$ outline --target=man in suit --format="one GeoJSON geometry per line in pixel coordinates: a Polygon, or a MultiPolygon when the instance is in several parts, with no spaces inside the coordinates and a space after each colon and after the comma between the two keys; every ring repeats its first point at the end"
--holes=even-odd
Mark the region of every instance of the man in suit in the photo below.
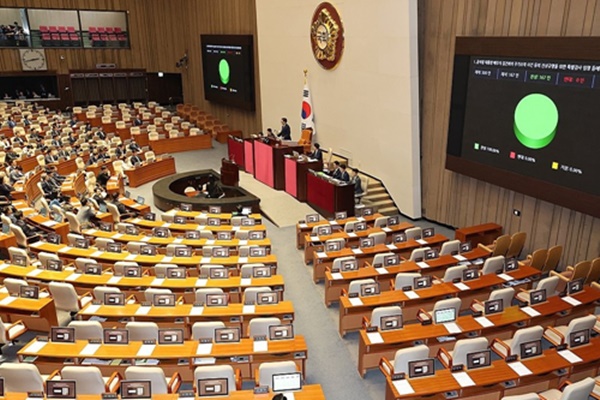
{"type": "Polygon", "coordinates": [[[322,161],[323,157],[322,150],[320,149],[320,145],[319,143],[315,143],[314,146],[314,151],[311,153],[309,155],[310,158],[322,161]]]}
{"type": "Polygon", "coordinates": [[[43,173],[41,177],[41,186],[44,193],[43,192],[44,197],[48,198],[49,199],[53,199],[57,198],[60,190],[60,188],[57,188],[50,180],[47,174],[43,173]]]}
{"type": "Polygon", "coordinates": [[[107,183],[110,179],[110,174],[106,165],[103,165],[100,172],[96,178],[96,182],[102,187],[106,187],[107,183]]]}
{"type": "Polygon", "coordinates": [[[139,145],[138,145],[134,139],[132,139],[130,143],[128,148],[131,152],[135,153],[141,151],[141,149],[139,145]]]}
{"type": "Polygon", "coordinates": [[[106,135],[104,131],[101,129],[100,129],[96,131],[96,137],[101,140],[105,140],[106,139],[106,135]]]}
{"type": "Polygon", "coordinates": [[[342,173],[342,169],[341,171],[339,160],[338,162],[337,160],[333,162],[334,166],[333,172],[332,170],[331,173],[332,178],[337,179],[341,179],[342,173]]]}
{"type": "Polygon", "coordinates": [[[8,127],[12,129],[13,128],[17,125],[16,124],[14,121],[12,116],[9,116],[7,122],[8,127]]]}
{"type": "Polygon", "coordinates": [[[138,152],[134,152],[134,153],[130,158],[130,162],[133,166],[137,166],[142,163],[141,157],[139,156],[138,152]]]}
{"type": "Polygon", "coordinates": [[[280,139],[288,141],[292,140],[291,137],[291,129],[289,125],[287,123],[287,118],[283,117],[281,120],[282,127],[280,133],[279,132],[278,136],[280,139]]]}
{"type": "Polygon", "coordinates": [[[361,180],[358,174],[359,174],[359,170],[356,168],[351,168],[351,176],[350,183],[354,185],[354,191],[355,195],[360,195],[364,192],[363,191],[361,180]]]}
{"type": "Polygon", "coordinates": [[[340,164],[341,174],[341,175],[340,179],[345,182],[349,182],[350,181],[350,177],[347,171],[346,170],[347,166],[344,164],[340,164]]]}
{"type": "Polygon", "coordinates": [[[136,116],[134,120],[133,121],[133,125],[136,126],[140,126],[144,123],[143,122],[139,117],[140,116],[136,116]]]}

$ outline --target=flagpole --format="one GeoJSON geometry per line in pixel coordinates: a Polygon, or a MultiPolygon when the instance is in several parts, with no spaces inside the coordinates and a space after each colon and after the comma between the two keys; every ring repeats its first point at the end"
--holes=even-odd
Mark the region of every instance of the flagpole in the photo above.
{"type": "Polygon", "coordinates": [[[305,69],[303,70],[304,74],[304,85],[308,84],[307,83],[307,79],[308,69],[305,69]]]}

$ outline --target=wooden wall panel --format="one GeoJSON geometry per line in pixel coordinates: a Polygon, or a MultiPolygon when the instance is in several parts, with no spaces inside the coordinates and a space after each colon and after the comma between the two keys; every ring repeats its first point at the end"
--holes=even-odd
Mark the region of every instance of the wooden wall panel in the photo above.
{"type": "MultiPolygon", "coordinates": [[[[246,135],[260,130],[260,103],[257,42],[255,45],[256,68],[255,73],[257,111],[249,112],[206,102],[204,98],[202,79],[202,67],[200,49],[200,33],[225,34],[252,34],[256,36],[256,13],[254,0],[0,0],[0,7],[59,8],[111,10],[128,10],[131,49],[46,49],[49,70],[55,70],[60,74],[66,74],[69,70],[94,68],[97,63],[116,63],[119,68],[143,68],[150,72],[182,72],[184,95],[186,101],[197,105],[215,115],[232,128],[242,130],[246,135]],[[189,56],[188,68],[180,70],[174,64],[182,57],[187,49],[189,56]]],[[[21,67],[17,49],[0,49],[0,71],[20,71],[21,67]]]]}
{"type": "Polygon", "coordinates": [[[600,219],[570,210],[449,171],[444,169],[450,101],[455,36],[581,36],[600,35],[600,0],[423,0],[419,2],[420,34],[420,64],[422,115],[422,172],[424,217],[457,227],[492,221],[502,224],[507,232],[526,231],[528,236],[525,250],[529,252],[535,249],[560,244],[564,245],[563,265],[600,256],[600,219]],[[519,209],[522,213],[520,217],[513,216],[512,209],[519,209]]]}

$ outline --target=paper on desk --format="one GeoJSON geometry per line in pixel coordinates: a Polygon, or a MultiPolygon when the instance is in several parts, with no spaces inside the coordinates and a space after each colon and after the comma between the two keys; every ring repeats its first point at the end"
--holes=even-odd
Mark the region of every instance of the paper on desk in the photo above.
{"type": "Polygon", "coordinates": [[[331,273],[331,276],[333,280],[339,280],[343,279],[343,275],[340,273],[331,273]]]}
{"type": "Polygon", "coordinates": [[[31,271],[26,275],[29,277],[34,277],[38,275],[44,271],[44,270],[37,268],[31,271]]]}
{"type": "Polygon", "coordinates": [[[135,315],[147,315],[151,309],[151,306],[141,306],[136,310],[135,315]]]}
{"type": "Polygon", "coordinates": [[[526,307],[521,308],[521,311],[525,312],[527,314],[532,317],[536,317],[540,315],[541,315],[541,313],[531,307],[528,306],[526,307]]]}
{"type": "Polygon", "coordinates": [[[121,276],[113,276],[106,282],[109,284],[115,284],[119,283],[122,278],[121,276]]]}
{"type": "Polygon", "coordinates": [[[380,333],[378,332],[371,332],[367,333],[367,335],[368,338],[370,343],[373,344],[383,343],[384,341],[380,333]]]}
{"type": "Polygon", "coordinates": [[[206,244],[207,245],[214,245],[216,241],[217,240],[212,239],[207,239],[206,244]]]}
{"type": "Polygon", "coordinates": [[[422,245],[425,245],[429,243],[425,240],[421,239],[416,239],[416,242],[422,245]]]}
{"type": "Polygon", "coordinates": [[[200,306],[193,306],[190,311],[190,315],[193,316],[199,316],[203,314],[204,307],[200,306]]]}
{"type": "Polygon", "coordinates": [[[479,317],[474,318],[476,322],[480,324],[481,326],[485,328],[494,326],[493,322],[492,322],[487,318],[483,316],[479,317]]]}
{"type": "Polygon", "coordinates": [[[459,372],[457,373],[453,373],[452,375],[457,382],[461,387],[464,387],[475,386],[475,382],[472,379],[468,374],[467,372],[459,372]]]}
{"type": "Polygon", "coordinates": [[[364,217],[358,217],[356,218],[358,222],[362,222],[365,221],[364,217]]]}
{"type": "Polygon", "coordinates": [[[84,231],[85,234],[92,235],[96,233],[98,231],[95,229],[88,229],[84,231]]]}
{"type": "MultiPolygon", "coordinates": [[[[130,254],[125,257],[125,260],[131,261],[136,259],[137,257],[137,255],[135,254],[130,254]]],[[[164,259],[163,260],[164,262],[164,259]]]]}
{"type": "Polygon", "coordinates": [[[427,263],[422,261],[423,262],[417,262],[417,265],[421,268],[423,269],[430,268],[430,267],[427,263]]]}
{"type": "Polygon", "coordinates": [[[165,222],[162,224],[162,227],[170,227],[171,225],[171,223],[165,222]]]}
{"type": "Polygon", "coordinates": [[[0,271],[8,267],[9,265],[10,264],[3,263],[1,264],[0,265],[0,271]]]}
{"type": "Polygon", "coordinates": [[[310,241],[313,242],[319,242],[320,240],[321,239],[317,236],[310,236],[310,241]]]}
{"type": "Polygon", "coordinates": [[[136,224],[140,222],[141,220],[138,218],[136,218],[132,220],[132,223],[136,224]]]}
{"type": "Polygon", "coordinates": [[[250,286],[252,283],[252,278],[241,278],[240,283],[241,286],[250,286]]]}
{"type": "Polygon", "coordinates": [[[211,343],[199,343],[197,349],[196,354],[199,355],[207,355],[211,353],[212,351],[213,344],[211,343]]]}
{"type": "Polygon", "coordinates": [[[497,276],[506,281],[510,281],[515,279],[511,276],[504,273],[500,274],[497,276]]]}
{"type": "Polygon", "coordinates": [[[0,305],[5,306],[10,304],[18,298],[19,297],[8,296],[0,301],[0,305]]]}
{"type": "Polygon", "coordinates": [[[360,255],[358,254],[363,254],[363,251],[360,249],[352,249],[352,252],[355,254],[360,255]]]}
{"type": "Polygon", "coordinates": [[[458,261],[466,261],[467,259],[467,258],[459,254],[452,256],[458,261]]]}
{"type": "Polygon", "coordinates": [[[233,226],[232,229],[234,231],[238,231],[242,228],[239,226],[233,226]]]}
{"type": "Polygon", "coordinates": [[[151,344],[143,344],[138,351],[137,356],[151,356],[156,346],[157,345],[151,344]]]}
{"type": "Polygon", "coordinates": [[[29,244],[28,245],[28,246],[36,248],[41,246],[47,243],[43,242],[44,241],[37,241],[37,242],[29,244]]]}
{"type": "Polygon", "coordinates": [[[398,247],[394,244],[387,244],[386,247],[390,250],[396,250],[397,248],[398,247]]]}
{"type": "Polygon", "coordinates": [[[532,371],[527,368],[522,362],[518,361],[519,362],[514,362],[508,363],[508,365],[511,369],[521,377],[524,376],[531,375],[532,371]]]}
{"type": "Polygon", "coordinates": [[[382,227],[382,230],[387,233],[392,232],[392,229],[388,227],[382,227]]]}
{"type": "Polygon", "coordinates": [[[389,272],[385,267],[381,267],[379,268],[375,268],[376,272],[379,274],[387,274],[389,272]]]}
{"type": "Polygon", "coordinates": [[[167,215],[174,215],[178,212],[176,211],[178,210],[172,209],[164,213],[167,215]]]}
{"type": "Polygon", "coordinates": [[[300,223],[302,224],[299,224],[299,228],[301,229],[305,229],[308,228],[308,225],[304,223],[300,223]]]}
{"type": "Polygon", "coordinates": [[[357,234],[354,232],[349,232],[347,233],[348,237],[357,237],[357,234]]]}
{"type": "Polygon", "coordinates": [[[248,240],[242,239],[241,239],[238,241],[239,245],[246,245],[248,244],[248,240]]]}
{"type": "Polygon", "coordinates": [[[150,236],[145,236],[140,239],[138,239],[142,242],[149,242],[151,238],[150,236]]]}
{"type": "Polygon", "coordinates": [[[165,280],[164,278],[154,278],[151,284],[152,285],[158,286],[163,284],[165,280]]]}
{"type": "Polygon", "coordinates": [[[254,314],[256,310],[254,309],[256,308],[255,305],[244,305],[242,310],[243,314],[254,314]]]}
{"type": "Polygon", "coordinates": [[[183,240],[185,239],[181,238],[175,238],[173,241],[173,243],[178,244],[183,243],[183,240]]]}
{"type": "Polygon", "coordinates": [[[265,340],[261,341],[254,341],[253,344],[253,351],[256,352],[264,352],[268,351],[268,342],[265,340]]]}
{"type": "Polygon", "coordinates": [[[454,283],[454,286],[460,290],[462,291],[469,290],[470,290],[470,288],[467,284],[460,282],[456,282],[458,283],[454,283]]]}
{"type": "Polygon", "coordinates": [[[162,258],[162,262],[171,262],[173,259],[173,257],[171,256],[165,256],[162,258]]]}
{"type": "Polygon", "coordinates": [[[36,340],[35,342],[28,346],[27,347],[25,351],[28,353],[37,353],[49,342],[40,341],[36,340]]]}
{"type": "Polygon", "coordinates": [[[568,350],[563,350],[558,352],[558,354],[564,358],[569,362],[573,364],[579,362],[583,361],[582,359],[571,351],[567,349],[568,350]]]}
{"type": "Polygon", "coordinates": [[[211,261],[211,257],[202,257],[200,261],[202,263],[210,263],[211,261]]]}
{"type": "Polygon", "coordinates": [[[104,253],[101,251],[97,251],[93,252],[90,256],[91,257],[99,257],[103,255],[104,253]]]}
{"type": "Polygon", "coordinates": [[[392,381],[392,383],[399,395],[407,395],[415,393],[414,389],[413,389],[408,380],[404,379],[402,379],[398,380],[392,381]]]}
{"type": "Polygon", "coordinates": [[[80,355],[81,356],[91,356],[95,354],[97,350],[101,347],[101,344],[90,344],[92,343],[88,344],[81,350],[80,355]]]}
{"type": "Polygon", "coordinates": [[[363,303],[361,299],[357,297],[352,297],[354,298],[349,298],[349,300],[350,304],[354,306],[358,306],[363,305],[363,303]]]}
{"type": "Polygon", "coordinates": [[[562,300],[574,306],[578,306],[578,305],[582,304],[582,302],[570,296],[564,296],[566,297],[562,297],[562,300]]]}
{"type": "Polygon", "coordinates": [[[83,310],[82,309],[82,313],[87,314],[91,314],[95,313],[100,309],[100,305],[97,305],[91,304],[83,310]]]}
{"type": "Polygon", "coordinates": [[[47,227],[51,227],[57,224],[57,222],[53,220],[48,220],[50,221],[46,221],[41,224],[45,226],[47,227]]]}
{"type": "Polygon", "coordinates": [[[408,290],[410,291],[404,291],[404,294],[410,299],[416,299],[420,297],[419,294],[412,290],[408,290]]]}
{"type": "Polygon", "coordinates": [[[69,252],[73,248],[69,246],[65,246],[63,247],[62,248],[57,251],[59,252],[69,252]]]}
{"type": "Polygon", "coordinates": [[[328,255],[324,252],[316,252],[316,256],[319,258],[326,258],[327,256],[328,255]]]}
{"type": "Polygon", "coordinates": [[[238,262],[241,263],[247,263],[248,261],[248,257],[238,257],[238,262]]]}
{"type": "Polygon", "coordinates": [[[200,231],[205,230],[206,226],[204,225],[198,225],[196,228],[196,230],[200,231]]]}
{"type": "Polygon", "coordinates": [[[462,330],[457,324],[453,322],[448,322],[450,323],[445,323],[443,324],[444,326],[450,334],[462,333],[462,330]]]}
{"type": "Polygon", "coordinates": [[[65,278],[66,281],[74,281],[78,279],[82,274],[80,273],[73,273],[65,278]]]}
{"type": "Polygon", "coordinates": [[[197,279],[196,283],[195,284],[196,287],[205,287],[207,285],[208,281],[208,279],[197,279]]]}
{"type": "Polygon", "coordinates": [[[111,238],[116,239],[120,238],[124,235],[121,233],[116,233],[112,235],[111,238]]]}

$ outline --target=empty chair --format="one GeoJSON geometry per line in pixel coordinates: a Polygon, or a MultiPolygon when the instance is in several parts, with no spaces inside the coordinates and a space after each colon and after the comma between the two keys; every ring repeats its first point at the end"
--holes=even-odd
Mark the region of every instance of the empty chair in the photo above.
{"type": "Polygon", "coordinates": [[[588,377],[576,383],[571,383],[567,381],[561,387],[561,389],[550,389],[539,393],[539,397],[548,400],[587,400],[595,385],[595,379],[588,377]]]}
{"type": "Polygon", "coordinates": [[[582,261],[573,266],[568,266],[565,271],[559,272],[554,271],[550,271],[550,276],[557,276],[560,280],[557,291],[563,291],[566,286],[567,282],[576,280],[581,279],[586,280],[590,272],[591,268],[591,261],[582,261]]]}
{"type": "Polygon", "coordinates": [[[22,279],[10,278],[6,277],[3,282],[4,286],[9,294],[14,294],[19,295],[21,286],[22,287],[26,287],[30,285],[26,281],[22,279]]]}
{"type": "Polygon", "coordinates": [[[512,235],[508,249],[505,255],[508,258],[518,258],[522,252],[527,236],[526,232],[518,232],[512,235]]]}
{"type": "Polygon", "coordinates": [[[453,240],[443,243],[439,254],[441,255],[445,255],[458,254],[460,250],[460,240],[453,240]]]}
{"type": "Polygon", "coordinates": [[[490,252],[492,256],[502,255],[506,255],[511,241],[510,235],[507,234],[497,237],[491,245],[485,245],[481,243],[478,244],[478,247],[490,252]]]}
{"type": "Polygon", "coordinates": [[[67,211],[65,213],[69,226],[70,231],[78,233],[81,233],[81,226],[75,214],[67,211]]]}
{"type": "Polygon", "coordinates": [[[417,314],[417,319],[422,322],[424,321],[431,320],[435,323],[435,315],[436,311],[440,310],[454,308],[455,316],[458,317],[462,302],[460,298],[451,298],[449,299],[440,300],[435,303],[432,311],[425,311],[424,309],[420,309],[417,314]]]}
{"type": "Polygon", "coordinates": [[[481,273],[483,275],[493,274],[499,271],[503,270],[504,267],[505,257],[501,255],[498,256],[490,257],[486,259],[482,268],[481,273]]]}
{"type": "MultiPolygon", "coordinates": [[[[348,221],[350,222],[346,222],[344,226],[344,232],[354,232],[355,230],[355,224],[359,221],[348,221]]],[[[313,230],[313,234],[315,234],[316,236],[318,228],[314,226],[313,230]]]]}
{"type": "Polygon", "coordinates": [[[18,246],[22,247],[23,248],[27,248],[27,247],[29,243],[39,239],[38,235],[28,238],[24,233],[20,226],[13,224],[9,224],[10,231],[15,237],[18,246]]]}
{"type": "Polygon", "coordinates": [[[151,161],[155,161],[156,159],[155,153],[152,151],[146,151],[145,154],[145,160],[149,162],[151,161]]]}
{"type": "Polygon", "coordinates": [[[374,243],[375,245],[380,244],[385,244],[386,240],[387,237],[386,232],[373,232],[368,235],[369,238],[374,238],[374,243]]]}
{"type": "Polygon", "coordinates": [[[41,252],[39,253],[38,254],[38,258],[42,266],[46,267],[47,265],[49,260],[58,261],[60,261],[60,259],[55,253],[41,252]]]}
{"type": "Polygon", "coordinates": [[[412,288],[414,284],[414,279],[422,277],[421,273],[415,272],[411,273],[398,273],[394,279],[393,284],[394,290],[403,290],[403,288],[409,286],[412,288]]]}
{"type": "Polygon", "coordinates": [[[386,357],[382,357],[380,361],[379,368],[384,375],[389,376],[400,373],[404,373],[408,375],[409,371],[409,362],[429,358],[429,349],[425,344],[415,346],[401,349],[396,351],[394,358],[393,365],[386,357]]]}
{"type": "MultiPolygon", "coordinates": [[[[248,240],[250,231],[246,230],[236,230],[234,236],[235,239],[244,240],[248,240]]],[[[201,233],[202,235],[202,230],[201,233]]]]}
{"type": "Polygon", "coordinates": [[[153,396],[157,395],[173,393],[177,393],[182,382],[181,375],[176,371],[171,378],[167,382],[167,379],[162,368],[158,367],[147,367],[130,366],[125,371],[125,379],[130,380],[150,380],[151,386],[151,392],[153,396]]]}
{"type": "Polygon", "coordinates": [[[7,362],[0,364],[0,377],[4,378],[4,386],[5,393],[16,393],[39,392],[43,392],[45,384],[45,377],[41,375],[35,364],[27,363],[7,362]]]}
{"type": "Polygon", "coordinates": [[[117,222],[115,225],[115,230],[116,228],[117,232],[122,234],[126,233],[128,227],[134,227],[134,225],[130,223],[122,222],[117,222]]]}
{"type": "Polygon", "coordinates": [[[200,275],[210,277],[210,271],[213,269],[223,269],[224,267],[223,265],[211,264],[204,264],[206,265],[201,265],[199,271],[200,275]]]}
{"type": "MultiPolygon", "coordinates": [[[[493,300],[502,300],[503,306],[505,308],[511,306],[512,300],[515,294],[515,288],[509,287],[505,288],[497,289],[491,292],[489,296],[488,301],[493,300]]],[[[471,305],[471,309],[475,312],[484,312],[484,302],[479,300],[475,299],[471,305]]]]}
{"type": "Polygon", "coordinates": [[[173,223],[174,219],[174,215],[164,213],[162,214],[161,215],[161,220],[165,222],[172,223],[173,223]]]}
{"type": "Polygon", "coordinates": [[[26,250],[16,247],[12,246],[8,248],[9,256],[12,264],[13,262],[14,264],[15,257],[22,257],[25,259],[26,265],[31,265],[32,263],[30,258],[26,250]]]}
{"type": "Polygon", "coordinates": [[[169,269],[176,268],[178,267],[178,265],[169,263],[159,263],[154,266],[154,272],[156,276],[161,276],[166,277],[169,269]]]}
{"type": "Polygon", "coordinates": [[[120,289],[121,288],[116,287],[104,286],[95,286],[93,290],[93,296],[95,300],[102,301],[104,300],[104,295],[107,294],[117,294],[122,293],[120,289]]]}
{"type": "Polygon", "coordinates": [[[261,363],[255,376],[257,386],[266,386],[270,388],[272,384],[272,378],[274,374],[278,374],[291,373],[298,372],[297,366],[294,361],[280,361],[278,362],[273,362],[261,363]]]}
{"type": "Polygon", "coordinates": [[[108,244],[114,244],[115,242],[113,239],[109,238],[96,238],[95,241],[95,247],[96,247],[101,251],[106,251],[108,244]]]}
{"type": "Polygon", "coordinates": [[[222,288],[200,288],[202,289],[197,289],[195,293],[195,303],[202,304],[206,304],[206,296],[210,294],[223,294],[224,292],[222,288]]]}
{"type": "Polygon", "coordinates": [[[585,282],[586,284],[590,284],[593,282],[598,282],[600,279],[600,256],[592,261],[592,264],[588,275],[585,282]]]}
{"type": "Polygon", "coordinates": [[[254,318],[250,320],[248,328],[248,335],[251,339],[256,336],[269,336],[269,326],[277,325],[281,325],[281,319],[274,317],[266,317],[264,318],[254,318]]]}
{"type": "Polygon", "coordinates": [[[240,276],[243,278],[252,278],[253,274],[254,268],[259,267],[264,267],[265,265],[261,263],[251,263],[249,264],[245,264],[241,266],[240,271],[240,276]]]}
{"type": "Polygon", "coordinates": [[[544,332],[543,328],[538,325],[518,329],[513,335],[512,339],[503,339],[494,338],[490,346],[491,350],[503,358],[513,355],[520,355],[521,349],[521,344],[531,342],[538,340],[541,340],[544,332]]]}
{"type": "Polygon", "coordinates": [[[430,250],[431,250],[430,247],[424,247],[422,248],[417,248],[412,251],[410,256],[409,261],[423,261],[425,258],[425,253],[430,250]]]}
{"type": "Polygon", "coordinates": [[[100,266],[96,260],[89,258],[79,257],[75,259],[75,265],[78,271],[84,271],[87,264],[95,264],[100,266]]]}
{"type": "Polygon", "coordinates": [[[571,334],[572,333],[584,330],[592,330],[596,323],[596,315],[589,315],[577,318],[571,320],[568,325],[554,326],[556,327],[548,326],[544,332],[544,336],[552,345],[557,346],[565,344],[570,348],[573,344],[571,334]]]}
{"type": "Polygon", "coordinates": [[[335,258],[332,264],[332,270],[341,270],[341,268],[342,264],[348,261],[353,261],[357,262],[356,257],[352,256],[344,256],[346,257],[341,257],[335,258]]]}
{"type": "Polygon", "coordinates": [[[139,254],[142,246],[146,246],[147,244],[148,243],[140,242],[128,242],[126,246],[128,252],[134,254],[139,254]]]}
{"type": "Polygon", "coordinates": [[[405,231],[407,239],[408,240],[414,239],[418,239],[422,238],[422,228],[418,227],[412,227],[414,228],[410,228],[405,231]]]}
{"type": "Polygon", "coordinates": [[[386,306],[384,307],[375,307],[371,313],[370,321],[365,317],[363,317],[363,324],[366,328],[367,326],[371,327],[376,327],[381,328],[381,319],[385,317],[392,316],[402,316],[402,310],[400,306],[386,306]]]}
{"type": "Polygon", "coordinates": [[[457,341],[452,352],[442,348],[438,351],[438,358],[443,365],[447,368],[450,368],[454,365],[462,365],[467,366],[467,355],[470,353],[482,351],[488,349],[488,340],[484,337],[479,337],[475,338],[463,339],[457,341]]]}
{"type": "MultiPolygon", "coordinates": [[[[200,238],[207,239],[214,239],[214,235],[212,231],[208,230],[201,230],[200,233],[200,238]]],[[[239,232],[245,232],[247,236],[247,231],[239,231],[235,233],[237,234],[239,232]]],[[[236,237],[237,239],[237,236],[236,237]]]]}
{"type": "Polygon", "coordinates": [[[50,292],[55,304],[59,325],[66,326],[71,320],[71,313],[75,313],[79,311],[93,300],[93,297],[87,294],[79,296],[75,290],[72,284],[68,283],[51,281],[48,286],[50,292]]]}
{"type": "Polygon", "coordinates": [[[531,254],[527,256],[526,260],[523,261],[523,263],[539,270],[542,271],[547,257],[548,251],[547,249],[537,249],[531,254]]]}
{"type": "Polygon", "coordinates": [[[132,321],[126,323],[126,327],[129,331],[130,340],[135,341],[154,340],[154,341],[158,340],[158,334],[159,326],[154,322],[148,322],[132,321]]]}
{"type": "MultiPolygon", "coordinates": [[[[377,282],[373,279],[369,278],[370,279],[362,279],[351,281],[348,288],[347,293],[349,295],[355,293],[359,295],[360,295],[361,290],[361,286],[365,284],[371,284],[377,282]]],[[[345,291],[344,289],[343,292],[345,291]]]]}
{"type": "Polygon", "coordinates": [[[194,217],[194,222],[200,225],[204,226],[208,224],[208,216],[206,215],[198,215],[194,217]]]}
{"type": "Polygon", "coordinates": [[[243,304],[254,304],[258,301],[257,300],[258,293],[269,293],[274,291],[269,287],[250,287],[244,290],[244,291],[242,300],[243,304]]]}
{"type": "Polygon", "coordinates": [[[328,245],[335,245],[335,243],[339,243],[339,248],[342,249],[346,246],[346,242],[345,239],[341,238],[335,238],[333,239],[329,239],[325,241],[325,251],[328,247],[328,245]]]}
{"type": "Polygon", "coordinates": [[[372,265],[376,265],[379,264],[383,266],[384,264],[385,266],[385,258],[389,256],[393,256],[396,254],[392,252],[386,252],[384,253],[378,253],[374,255],[373,261],[372,265]]]}
{"type": "Polygon", "coordinates": [[[530,302],[530,292],[534,290],[545,290],[547,298],[555,294],[557,286],[560,280],[557,276],[551,276],[546,278],[542,279],[534,284],[534,289],[529,290],[523,289],[516,295],[517,299],[524,302],[530,302]]]}
{"type": "Polygon", "coordinates": [[[147,288],[144,292],[144,297],[147,302],[153,302],[154,298],[155,295],[160,294],[170,294],[173,292],[169,289],[163,288],[147,288]]]}
{"type": "Polygon", "coordinates": [[[121,276],[124,275],[124,268],[129,267],[137,267],[140,265],[136,262],[128,261],[117,261],[113,266],[113,270],[115,275],[121,276]]]}
{"type": "Polygon", "coordinates": [[[11,344],[19,338],[23,334],[27,332],[28,328],[24,324],[22,320],[18,320],[14,322],[8,323],[3,322],[0,317],[0,344],[5,345],[11,344]]]}
{"type": "Polygon", "coordinates": [[[120,378],[119,373],[115,371],[109,378],[104,378],[99,368],[94,366],[64,366],[60,372],[61,379],[68,380],[75,380],[77,395],[100,395],[104,393],[116,393],[119,388],[120,378]]]}
{"type": "Polygon", "coordinates": [[[231,225],[234,226],[241,226],[242,222],[242,220],[246,217],[242,216],[235,216],[231,218],[231,225]]]}
{"type": "Polygon", "coordinates": [[[547,257],[544,264],[543,269],[540,271],[544,274],[548,274],[551,271],[555,271],[561,259],[563,247],[559,245],[556,245],[548,249],[547,257]]]}
{"type": "Polygon", "coordinates": [[[178,248],[184,248],[187,246],[180,244],[168,244],[166,248],[166,256],[170,256],[171,257],[175,256],[176,250],[178,248]]]}
{"type": "Polygon", "coordinates": [[[75,246],[78,239],[79,240],[84,240],[85,238],[84,236],[79,234],[73,233],[68,233],[67,235],[67,239],[69,246],[75,246]]]}
{"type": "Polygon", "coordinates": [[[387,216],[383,216],[381,217],[377,217],[374,222],[374,227],[387,227],[388,225],[388,218],[387,216]]]}
{"type": "Polygon", "coordinates": [[[199,366],[194,371],[194,381],[195,383],[202,379],[227,379],[228,385],[228,392],[230,393],[241,389],[241,375],[240,370],[236,370],[230,365],[211,365],[209,366],[199,366]]]}
{"type": "Polygon", "coordinates": [[[215,336],[215,330],[225,328],[226,326],[224,322],[220,321],[202,321],[200,322],[195,322],[192,326],[192,340],[206,339],[210,338],[212,340],[215,336]]]}
{"type": "Polygon", "coordinates": [[[103,339],[103,328],[102,324],[98,321],[84,321],[74,320],[69,323],[67,327],[71,327],[75,329],[75,340],[103,339]]]}

